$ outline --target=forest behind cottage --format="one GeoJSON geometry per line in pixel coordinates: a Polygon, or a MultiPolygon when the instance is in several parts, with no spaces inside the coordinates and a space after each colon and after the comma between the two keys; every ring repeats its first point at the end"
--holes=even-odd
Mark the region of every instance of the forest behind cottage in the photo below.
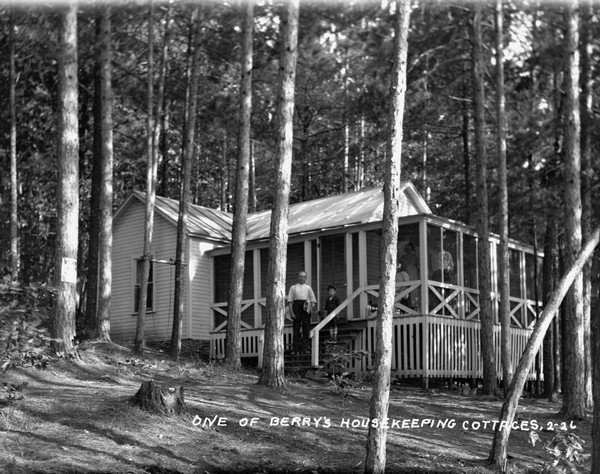
{"type": "MultiPolygon", "coordinates": [[[[598,242],[597,80],[599,24],[596,3],[393,1],[317,2],[291,0],[283,2],[150,2],[6,3],[0,5],[0,365],[0,468],[10,472],[367,472],[379,461],[391,472],[492,472],[488,460],[500,436],[484,422],[516,417],[501,472],[583,472],[600,470],[600,328],[598,254],[585,265],[576,256],[598,242]],[[278,298],[285,263],[285,244],[278,246],[277,231],[286,234],[288,204],[378,186],[385,188],[379,306],[378,349],[384,346],[385,321],[391,321],[397,244],[397,204],[392,197],[401,180],[411,180],[435,214],[476,227],[478,235],[478,297],[483,381],[431,379],[429,387],[393,377],[388,384],[385,350],[377,350],[373,371],[351,383],[307,378],[305,373],[283,372],[283,354],[277,350],[278,298]],[[267,297],[264,371],[239,367],[229,344],[227,365],[181,350],[181,327],[174,323],[171,344],[149,347],[139,333],[131,347],[110,343],[112,214],[135,189],[148,192],[139,296],[138,330],[145,317],[151,250],[153,194],[181,201],[179,221],[183,227],[188,202],[231,213],[243,230],[246,212],[273,208],[269,273],[267,297]],[[505,335],[511,323],[509,253],[489,261],[489,232],[503,249],[510,236],[545,254],[535,298],[547,308],[533,317],[547,337],[536,336],[544,359],[543,381],[520,390],[524,372],[504,364],[502,374],[493,373],[492,326],[501,324],[505,335]],[[179,416],[164,416],[133,407],[131,398],[148,379],[163,387],[182,387],[188,411],[179,416]],[[364,424],[390,388],[388,436],[364,424]],[[388,457],[371,456],[377,443],[387,444],[388,457]],[[503,391],[496,383],[515,374],[515,383],[503,391]],[[491,311],[492,297],[500,304],[497,321],[491,311]],[[498,281],[498,295],[490,293],[490,279],[498,281]]],[[[185,236],[179,229],[175,265],[174,318],[179,319],[185,236]]],[[[236,256],[237,235],[233,235],[231,289],[244,259],[236,256]]],[[[240,305],[232,289],[227,316],[232,332],[240,305]]]]}

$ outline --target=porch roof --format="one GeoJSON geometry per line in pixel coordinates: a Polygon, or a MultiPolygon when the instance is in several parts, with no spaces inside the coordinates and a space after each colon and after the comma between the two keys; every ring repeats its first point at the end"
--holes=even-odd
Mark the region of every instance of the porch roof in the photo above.
{"type": "MultiPolygon", "coordinates": [[[[289,210],[289,224],[288,233],[295,235],[329,229],[382,221],[384,201],[382,187],[364,189],[350,193],[335,195],[290,205],[289,210]]],[[[412,183],[407,181],[401,184],[400,195],[400,210],[399,217],[418,214],[431,214],[431,211],[412,183]]],[[[269,237],[270,228],[271,210],[267,210],[248,215],[247,228],[249,241],[265,239],[269,237]]]]}

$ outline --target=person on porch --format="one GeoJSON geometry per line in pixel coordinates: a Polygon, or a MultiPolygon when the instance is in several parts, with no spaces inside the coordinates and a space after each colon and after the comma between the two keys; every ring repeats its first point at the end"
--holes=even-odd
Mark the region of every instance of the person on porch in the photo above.
{"type": "MultiPolygon", "coordinates": [[[[339,297],[336,294],[336,289],[333,285],[329,285],[327,289],[328,291],[328,296],[325,302],[324,309],[324,317],[327,317],[340,303],[339,297]]],[[[337,340],[338,326],[338,314],[323,328],[329,330],[330,336],[330,340],[334,342],[338,341],[337,340]]]]}
{"type": "MultiPolygon", "coordinates": [[[[404,271],[402,262],[401,260],[397,262],[396,275],[396,292],[402,292],[407,287],[403,283],[410,281],[410,277],[408,273],[404,271]]],[[[401,298],[400,303],[409,307],[411,306],[410,297],[410,293],[401,298]]],[[[398,311],[403,312],[400,310],[396,310],[398,311]]]]}
{"type": "MultiPolygon", "coordinates": [[[[433,280],[447,284],[453,283],[452,277],[454,269],[454,261],[452,255],[449,251],[442,249],[439,242],[435,242],[433,245],[433,251],[431,255],[431,270],[432,270],[430,278],[433,280]]],[[[441,296],[441,300],[431,288],[429,291],[429,303],[430,311],[433,311],[438,305],[440,303],[444,302],[447,294],[446,288],[442,287],[439,290],[441,296]]],[[[446,314],[446,309],[442,308],[442,314],[446,314]]]]}
{"type": "Polygon", "coordinates": [[[431,257],[431,268],[432,270],[431,279],[434,280],[446,283],[452,283],[452,273],[454,269],[454,263],[451,252],[441,249],[440,243],[435,243],[431,257]]]}
{"type": "Polygon", "coordinates": [[[315,295],[311,287],[306,284],[307,275],[305,271],[298,272],[298,282],[290,287],[287,300],[289,306],[290,316],[293,321],[293,351],[296,353],[302,353],[307,349],[309,342],[310,321],[313,307],[317,302],[315,295]]]}
{"type": "MultiPolygon", "coordinates": [[[[419,256],[416,251],[415,246],[412,242],[408,242],[404,248],[404,254],[399,258],[402,265],[402,269],[407,273],[412,281],[420,280],[419,261],[419,256]]],[[[420,289],[417,288],[410,293],[410,305],[413,309],[420,308],[420,289]]]]}

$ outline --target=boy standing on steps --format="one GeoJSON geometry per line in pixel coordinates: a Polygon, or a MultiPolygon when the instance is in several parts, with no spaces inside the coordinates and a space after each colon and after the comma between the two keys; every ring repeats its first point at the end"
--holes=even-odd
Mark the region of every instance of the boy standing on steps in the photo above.
{"type": "MultiPolygon", "coordinates": [[[[330,314],[340,303],[340,301],[336,294],[335,286],[331,285],[327,287],[328,293],[328,297],[326,300],[324,308],[324,317],[330,314]]],[[[330,340],[337,342],[337,324],[338,314],[325,326],[329,329],[330,335],[330,340]]]]}

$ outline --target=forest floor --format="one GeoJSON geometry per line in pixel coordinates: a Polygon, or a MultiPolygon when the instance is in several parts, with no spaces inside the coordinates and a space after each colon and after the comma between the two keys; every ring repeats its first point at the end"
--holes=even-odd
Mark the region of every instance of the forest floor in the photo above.
{"type": "MultiPolygon", "coordinates": [[[[222,473],[226,472],[349,473],[364,471],[367,431],[362,425],[368,418],[371,389],[367,384],[342,393],[331,383],[323,384],[301,377],[288,377],[286,390],[275,391],[257,384],[258,374],[250,369],[238,374],[231,373],[222,366],[191,360],[172,361],[158,351],[151,352],[143,359],[133,359],[128,348],[109,343],[86,343],[80,346],[78,361],[56,360],[45,369],[21,368],[2,373],[4,388],[0,387],[0,473],[222,473]],[[148,379],[162,386],[183,386],[189,415],[168,417],[143,411],[128,401],[148,379]]],[[[493,431],[489,423],[498,419],[502,400],[477,395],[467,396],[443,387],[426,390],[406,384],[393,384],[390,397],[386,471],[408,473],[491,473],[484,463],[491,446],[493,431]]],[[[546,431],[548,424],[565,423],[569,431],[584,439],[584,455],[591,451],[591,421],[573,423],[556,415],[561,405],[537,398],[522,398],[517,419],[538,426],[539,442],[531,444],[531,431],[512,430],[509,447],[509,466],[514,473],[539,473],[554,458],[545,447],[560,430],[546,431]]],[[[576,472],[590,472],[588,459],[576,472]]]]}

